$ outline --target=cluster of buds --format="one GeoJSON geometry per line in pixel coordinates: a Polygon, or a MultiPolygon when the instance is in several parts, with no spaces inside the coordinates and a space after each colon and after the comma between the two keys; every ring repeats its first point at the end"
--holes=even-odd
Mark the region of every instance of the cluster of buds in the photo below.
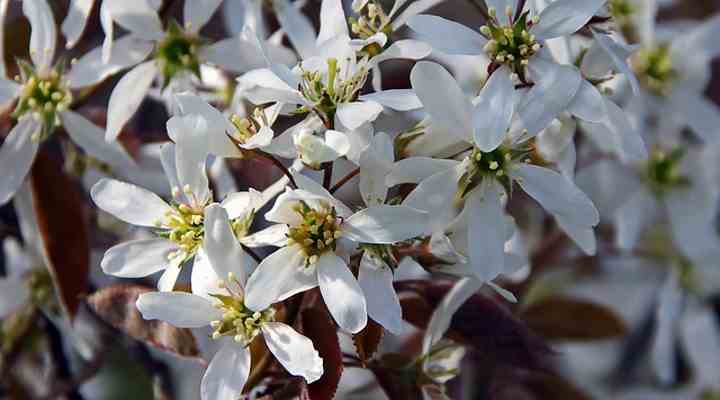
{"type": "Polygon", "coordinates": [[[198,77],[200,73],[200,63],[198,55],[198,49],[201,44],[201,39],[196,35],[185,30],[176,21],[171,21],[167,30],[165,38],[157,44],[155,57],[158,67],[162,74],[164,85],[167,85],[174,76],[181,72],[189,72],[194,73],[198,77]]]}
{"type": "Polygon", "coordinates": [[[223,280],[217,283],[226,290],[229,294],[213,294],[212,296],[218,300],[216,307],[222,311],[222,319],[212,321],[211,326],[214,330],[212,334],[212,339],[217,340],[223,337],[232,337],[234,341],[246,347],[250,345],[254,339],[260,334],[262,324],[268,322],[273,322],[275,318],[275,309],[269,308],[261,312],[250,310],[244,303],[243,294],[231,290],[231,286],[242,287],[237,280],[233,273],[228,273],[227,281],[223,280]]]}
{"type": "MultiPolygon", "coordinates": [[[[359,95],[360,91],[364,86],[368,76],[368,68],[365,66],[361,66],[355,71],[350,70],[351,64],[348,59],[347,67],[345,71],[341,71],[336,58],[328,58],[327,63],[328,67],[326,76],[319,71],[309,71],[303,70],[302,77],[299,89],[305,98],[314,104],[314,109],[324,114],[325,120],[332,120],[337,106],[337,104],[355,101],[359,95]],[[342,72],[345,76],[339,76],[342,72]]],[[[309,110],[302,108],[297,112],[308,112],[309,110]]]]}
{"type": "Polygon", "coordinates": [[[673,68],[669,45],[664,44],[654,47],[641,49],[632,60],[632,66],[641,84],[650,92],[659,96],[665,96],[669,94],[673,84],[678,77],[678,72],[673,68]]]}
{"type": "Polygon", "coordinates": [[[336,241],[341,235],[340,225],[335,208],[324,202],[323,201],[317,209],[313,209],[304,202],[300,201],[292,209],[301,216],[302,222],[298,225],[290,228],[288,235],[289,244],[296,244],[300,245],[306,258],[306,263],[309,265],[316,263],[319,256],[329,250],[334,251],[336,246],[336,241]]]}
{"type": "Polygon", "coordinates": [[[644,177],[648,186],[656,195],[661,196],[669,189],[684,185],[688,185],[690,183],[687,177],[683,176],[681,172],[681,162],[685,154],[685,148],[676,148],[669,152],[656,148],[650,154],[644,169],[644,177]]]}
{"type": "Polygon", "coordinates": [[[507,8],[506,14],[510,22],[507,24],[501,24],[497,19],[494,12],[491,13],[492,19],[489,20],[487,25],[481,27],[479,31],[489,39],[485,46],[485,50],[490,58],[494,63],[509,65],[514,72],[521,73],[528,64],[530,58],[540,50],[541,46],[536,40],[535,36],[530,33],[530,28],[539,22],[539,17],[535,16],[529,19],[528,12],[523,13],[518,19],[512,22],[512,8],[507,8]]]}
{"type": "Polygon", "coordinates": [[[28,114],[42,123],[42,130],[33,133],[32,140],[39,141],[46,139],[61,123],[58,113],[67,109],[72,102],[72,95],[67,82],[64,78],[60,67],[56,67],[46,71],[35,71],[31,65],[23,61],[19,61],[18,64],[21,75],[14,77],[22,86],[18,103],[12,115],[16,119],[28,114]]]}

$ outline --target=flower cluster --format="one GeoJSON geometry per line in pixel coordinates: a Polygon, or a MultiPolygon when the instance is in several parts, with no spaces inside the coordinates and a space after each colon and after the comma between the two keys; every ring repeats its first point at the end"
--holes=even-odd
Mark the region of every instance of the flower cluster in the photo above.
{"type": "MultiPolygon", "coordinates": [[[[312,384],[325,375],[324,344],[315,341],[306,314],[311,310],[327,316],[332,329],[356,336],[376,326],[399,338],[407,334],[411,320],[398,292],[410,268],[416,283],[454,282],[427,321],[422,348],[397,368],[426,399],[449,399],[444,384],[457,375],[466,348],[444,336],[461,306],[480,291],[521,311],[529,306],[533,286],[552,260],[597,257],[603,274],[610,258],[648,258],[664,270],[653,304],[656,314],[650,361],[662,383],[675,382],[675,350],[682,312],[711,313],[707,296],[720,288],[717,271],[720,243],[716,225],[720,187],[720,111],[705,95],[711,61],[719,54],[720,19],[671,26],[672,36],[654,28],[656,7],[639,0],[469,0],[481,12],[465,25],[428,12],[442,0],[395,0],[394,4],[373,0],[321,0],[319,31],[297,0],[183,0],[182,23],[172,18],[172,7],[159,0],[98,1],[104,43],[71,62],[56,56],[57,28],[49,0],[22,0],[22,12],[31,24],[29,60],[18,59],[16,79],[0,79],[0,107],[11,110],[12,126],[0,149],[0,204],[30,196],[23,187],[37,153],[61,150],[66,160],[84,156],[82,176],[103,231],[121,242],[105,249],[99,264],[105,275],[143,280],[160,272],[155,290],[140,294],[134,305],[145,320],[162,320],[178,328],[200,329],[217,349],[199,385],[202,400],[235,399],[260,386],[270,353],[286,373],[312,384]],[[125,131],[147,97],[162,101],[167,112],[165,142],[130,153],[125,131]],[[82,114],[81,107],[102,81],[120,74],[107,103],[107,121],[103,129],[82,114]],[[405,89],[382,89],[399,86],[382,62],[405,59],[405,89]],[[203,33],[222,5],[230,37],[203,33]],[[549,261],[536,255],[559,245],[558,256],[549,261]],[[268,32],[270,14],[280,24],[278,32],[268,32]],[[138,227],[129,231],[113,219],[138,227]]],[[[13,300],[0,304],[2,318],[28,303],[45,304],[53,299],[53,280],[42,268],[42,251],[32,251],[33,266],[23,259],[17,241],[4,241],[9,275],[0,280],[0,292],[13,292],[13,300]]],[[[62,29],[69,50],[79,40],[94,1],[73,1],[62,29]]],[[[715,379],[705,379],[693,391],[720,390],[715,379]]]]}

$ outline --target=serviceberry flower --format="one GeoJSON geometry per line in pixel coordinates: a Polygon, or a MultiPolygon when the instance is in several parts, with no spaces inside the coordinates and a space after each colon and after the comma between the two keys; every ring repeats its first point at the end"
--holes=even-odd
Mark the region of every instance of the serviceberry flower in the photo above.
{"type": "Polygon", "coordinates": [[[93,64],[93,56],[89,54],[74,64],[72,70],[66,71],[62,60],[53,65],[57,38],[56,28],[51,9],[45,0],[29,0],[23,2],[23,12],[31,23],[30,54],[32,64],[23,60],[18,60],[19,74],[13,81],[0,78],[0,107],[7,107],[14,101],[18,102],[11,116],[17,122],[6,138],[0,153],[0,168],[7,174],[0,182],[0,204],[4,204],[15,194],[31,167],[40,144],[62,127],[71,140],[91,156],[111,167],[114,172],[131,176],[139,172],[134,162],[123,148],[118,143],[108,144],[101,141],[101,130],[81,115],[69,109],[73,101],[73,90],[97,83],[126,65],[129,57],[119,57],[106,67],[96,68],[90,73],[84,74],[93,64]]]}
{"type": "MultiPolygon", "coordinates": [[[[113,22],[117,23],[130,31],[129,36],[135,38],[135,51],[144,53],[144,57],[120,80],[111,94],[108,106],[108,122],[106,132],[106,140],[110,141],[115,139],[124,125],[136,111],[158,77],[163,90],[174,82],[172,90],[179,91],[192,87],[191,80],[193,76],[200,78],[200,66],[206,63],[218,65],[225,70],[240,73],[263,65],[264,61],[255,33],[250,29],[243,31],[240,35],[211,44],[199,35],[199,31],[210,19],[221,2],[217,0],[201,1],[185,1],[183,26],[173,21],[169,22],[164,31],[156,10],[147,0],[135,0],[128,2],[103,2],[102,16],[106,16],[107,23],[103,24],[106,34],[103,57],[107,60],[115,50],[112,42],[113,22]],[[140,63],[151,55],[152,59],[140,63]]],[[[295,59],[291,52],[268,44],[268,54],[274,62],[293,63],[295,59]]]]}
{"type": "Polygon", "coordinates": [[[192,293],[174,292],[158,292],[142,294],[135,303],[145,319],[160,319],[180,328],[193,328],[212,327],[211,337],[222,344],[210,363],[201,382],[201,399],[206,400],[219,400],[239,397],[248,378],[251,365],[250,346],[261,334],[269,350],[290,374],[303,377],[310,384],[323,375],[323,363],[311,340],[300,334],[288,325],[275,320],[275,309],[269,307],[255,308],[246,301],[245,285],[250,269],[238,260],[244,251],[236,239],[227,213],[220,205],[214,204],[207,208],[208,229],[214,233],[207,256],[212,269],[207,270],[201,282],[193,281],[192,293]]]}
{"type": "Polygon", "coordinates": [[[350,255],[359,244],[378,245],[390,244],[412,238],[427,230],[427,214],[406,206],[375,205],[354,213],[349,208],[312,180],[296,173],[295,180],[301,188],[296,190],[289,189],[278,198],[273,207],[265,216],[267,220],[288,226],[288,244],[263,260],[249,280],[247,286],[247,302],[251,307],[259,309],[288,298],[293,295],[319,286],[328,309],[340,327],[349,332],[356,333],[363,329],[367,320],[366,298],[348,266],[350,255]]]}
{"type": "MultiPolygon", "coordinates": [[[[170,143],[163,145],[161,154],[163,167],[170,185],[173,198],[171,203],[167,203],[154,193],[137,186],[112,179],[102,179],[93,186],[91,195],[95,203],[103,210],[128,223],[155,229],[158,237],[151,239],[139,239],[114,246],[105,253],[100,265],[105,273],[126,278],[145,276],[165,270],[158,284],[161,291],[172,291],[183,264],[194,257],[193,275],[207,269],[204,243],[208,234],[206,227],[206,210],[213,200],[205,168],[207,154],[197,144],[203,142],[203,134],[208,128],[207,120],[198,115],[189,115],[181,117],[173,117],[167,122],[169,135],[176,140],[178,144],[170,143]]],[[[252,248],[275,243],[267,243],[262,239],[265,232],[259,231],[260,236],[248,235],[248,229],[256,212],[270,199],[252,191],[232,193],[222,203],[229,213],[234,230],[239,240],[252,248]]]]}

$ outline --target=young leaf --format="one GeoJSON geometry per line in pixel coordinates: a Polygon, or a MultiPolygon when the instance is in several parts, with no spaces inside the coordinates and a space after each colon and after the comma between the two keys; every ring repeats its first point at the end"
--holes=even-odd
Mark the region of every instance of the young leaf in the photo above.
{"type": "Polygon", "coordinates": [[[103,288],[89,296],[88,303],[93,309],[104,321],[133,338],[161,350],[183,357],[201,360],[200,355],[195,338],[190,330],[177,328],[165,322],[157,320],[145,320],[136,308],[135,304],[139,295],[145,293],[153,291],[152,288],[137,285],[125,284],[118,284],[103,288]]]}
{"type": "Polygon", "coordinates": [[[81,299],[87,292],[89,265],[89,247],[88,230],[83,209],[83,199],[74,182],[64,173],[61,163],[41,150],[38,154],[31,172],[31,182],[33,205],[37,218],[38,227],[42,240],[42,246],[46,255],[48,266],[60,303],[71,319],[75,316],[81,299]]]}
{"type": "Polygon", "coordinates": [[[536,302],[523,311],[522,316],[532,330],[549,340],[599,340],[619,337],[627,334],[627,326],[619,316],[611,310],[599,304],[564,296],[554,296],[536,302]]]}
{"type": "Polygon", "coordinates": [[[377,350],[383,336],[384,331],[381,325],[371,319],[368,319],[367,325],[362,331],[355,335],[353,335],[353,342],[359,357],[364,367],[367,366],[367,362],[371,359],[377,350]]]}
{"type": "Polygon", "coordinates": [[[324,372],[322,378],[308,385],[308,392],[310,400],[330,400],[334,398],[343,371],[342,356],[337,334],[337,330],[333,322],[325,310],[314,308],[303,310],[302,317],[303,333],[311,339],[323,361],[324,372]]]}

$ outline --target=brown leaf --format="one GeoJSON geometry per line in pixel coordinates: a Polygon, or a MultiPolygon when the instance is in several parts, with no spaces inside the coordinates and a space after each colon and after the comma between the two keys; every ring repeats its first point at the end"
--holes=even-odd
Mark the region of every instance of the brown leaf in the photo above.
{"type": "Polygon", "coordinates": [[[491,398],[499,400],[537,400],[552,399],[575,400],[589,400],[592,398],[564,377],[555,373],[548,373],[515,369],[511,371],[506,370],[498,374],[490,386],[491,398]]]}
{"type": "Polygon", "coordinates": [[[38,228],[43,242],[42,244],[48,259],[48,265],[58,297],[63,307],[71,319],[75,316],[81,299],[87,292],[89,265],[89,247],[88,230],[83,209],[83,197],[72,180],[64,173],[61,163],[41,150],[36,157],[31,174],[31,184],[33,195],[33,204],[37,219],[38,228]]]}
{"type": "Polygon", "coordinates": [[[625,335],[627,331],[627,327],[623,320],[611,310],[601,305],[587,301],[564,296],[553,296],[539,301],[531,305],[523,311],[522,315],[524,319],[533,330],[549,340],[596,340],[614,338],[625,335]]]}
{"type": "MultiPolygon", "coordinates": [[[[472,347],[486,358],[484,362],[502,365],[513,365],[531,369],[542,369],[546,367],[545,357],[553,352],[542,339],[528,328],[526,324],[515,316],[503,305],[491,298],[480,294],[475,294],[462,305],[453,317],[447,337],[472,347]]],[[[446,282],[412,281],[404,281],[395,283],[396,289],[403,299],[408,294],[415,294],[421,299],[402,302],[404,319],[420,328],[424,328],[431,316],[432,312],[451,288],[453,284],[446,282]]]]}
{"type": "Polygon", "coordinates": [[[368,319],[366,327],[357,334],[353,335],[353,341],[357,352],[363,366],[366,367],[368,360],[370,360],[376,352],[381,341],[384,333],[383,327],[372,319],[368,319]]]}
{"type": "Polygon", "coordinates": [[[338,339],[336,327],[325,309],[312,308],[302,311],[302,320],[303,332],[313,343],[323,361],[324,372],[322,378],[308,385],[309,400],[329,400],[334,398],[343,371],[342,354],[338,339]]]}
{"type": "Polygon", "coordinates": [[[103,320],[133,338],[156,348],[184,357],[193,358],[201,361],[199,352],[195,338],[190,330],[177,328],[165,322],[156,320],[145,320],[136,308],[135,304],[139,295],[154,290],[151,288],[138,285],[124,284],[117,284],[102,289],[89,296],[88,303],[103,320]]]}

